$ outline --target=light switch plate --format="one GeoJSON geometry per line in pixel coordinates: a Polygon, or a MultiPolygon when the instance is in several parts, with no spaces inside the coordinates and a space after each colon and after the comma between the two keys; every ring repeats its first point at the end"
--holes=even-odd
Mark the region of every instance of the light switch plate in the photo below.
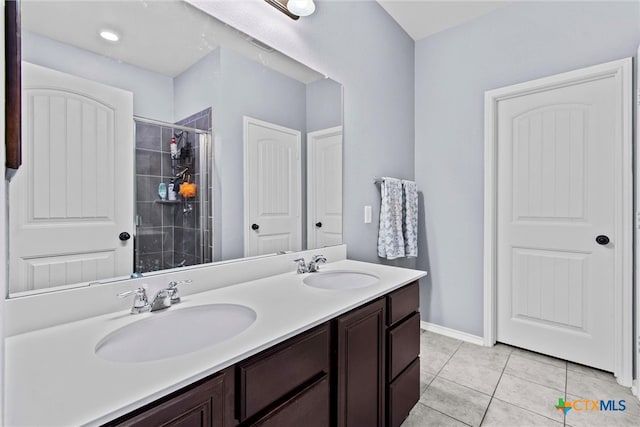
{"type": "Polygon", "coordinates": [[[372,208],[370,205],[366,205],[364,208],[364,223],[367,224],[372,222],[372,208]]]}

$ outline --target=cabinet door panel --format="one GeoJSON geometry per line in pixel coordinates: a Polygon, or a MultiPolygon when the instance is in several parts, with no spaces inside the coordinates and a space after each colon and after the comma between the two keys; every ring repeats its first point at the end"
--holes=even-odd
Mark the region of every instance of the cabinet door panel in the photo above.
{"type": "Polygon", "coordinates": [[[337,425],[341,427],[382,426],[384,418],[384,374],[385,300],[382,299],[340,317],[336,320],[337,336],[337,425]]]}

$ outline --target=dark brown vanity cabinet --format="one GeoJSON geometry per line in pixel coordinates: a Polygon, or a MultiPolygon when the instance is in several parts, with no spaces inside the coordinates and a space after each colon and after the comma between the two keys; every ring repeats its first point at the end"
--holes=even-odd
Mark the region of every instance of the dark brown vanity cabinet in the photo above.
{"type": "Polygon", "coordinates": [[[106,426],[131,427],[227,427],[233,426],[233,373],[232,369],[228,368],[207,379],[185,388],[122,417],[106,424],[106,426]]]}
{"type": "Polygon", "coordinates": [[[237,418],[244,425],[301,426],[329,426],[330,402],[329,374],[330,370],[330,325],[326,323],[316,328],[299,335],[241,362],[236,365],[237,384],[236,395],[237,418]]]}
{"type": "Polygon", "coordinates": [[[337,426],[342,427],[379,426],[399,426],[419,399],[419,389],[420,373],[419,364],[420,342],[419,287],[416,281],[362,307],[356,309],[333,320],[335,343],[334,373],[336,386],[337,426]]]}
{"type": "Polygon", "coordinates": [[[384,425],[385,397],[384,387],[385,383],[384,369],[385,351],[385,312],[386,308],[385,299],[381,298],[365,306],[354,310],[334,320],[334,327],[336,338],[336,385],[337,427],[352,427],[365,426],[372,427],[384,425]]]}
{"type": "Polygon", "coordinates": [[[243,427],[248,426],[297,427],[363,427],[399,426],[419,399],[419,365],[420,337],[418,306],[418,283],[415,282],[265,350],[205,379],[107,424],[113,426],[243,427]]]}
{"type": "Polygon", "coordinates": [[[411,409],[419,401],[420,387],[420,366],[419,362],[420,342],[419,292],[418,283],[415,282],[387,295],[387,364],[386,369],[387,391],[387,426],[392,427],[399,426],[408,415],[411,409]]]}

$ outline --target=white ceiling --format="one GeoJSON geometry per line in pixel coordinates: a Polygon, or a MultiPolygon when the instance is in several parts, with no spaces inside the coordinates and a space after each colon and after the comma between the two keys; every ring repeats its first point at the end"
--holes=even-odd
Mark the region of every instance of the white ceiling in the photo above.
{"type": "Polygon", "coordinates": [[[509,1],[484,1],[480,0],[472,1],[448,0],[377,0],[380,4],[414,40],[419,40],[435,33],[461,24],[476,18],[497,8],[502,7],[510,3],[509,1]]]}
{"type": "MultiPolygon", "coordinates": [[[[157,1],[104,0],[99,1],[22,1],[22,25],[25,29],[77,47],[171,77],[177,76],[221,44],[307,84],[318,79],[321,75],[276,51],[270,53],[249,43],[249,37],[188,4],[180,0],[157,1]],[[98,31],[105,28],[116,30],[121,36],[121,41],[115,44],[107,42],[98,36],[98,31]]],[[[412,0],[377,0],[415,41],[440,31],[468,21],[509,3],[508,1],[412,0]]]]}
{"type": "Polygon", "coordinates": [[[180,0],[158,1],[106,0],[98,1],[22,1],[21,24],[24,29],[64,43],[171,77],[179,75],[220,45],[230,48],[273,69],[305,83],[325,77],[307,67],[276,51],[261,49],[252,44],[250,37],[180,0]],[[101,29],[111,29],[120,34],[120,41],[116,43],[104,41],[98,34],[101,29]]]}

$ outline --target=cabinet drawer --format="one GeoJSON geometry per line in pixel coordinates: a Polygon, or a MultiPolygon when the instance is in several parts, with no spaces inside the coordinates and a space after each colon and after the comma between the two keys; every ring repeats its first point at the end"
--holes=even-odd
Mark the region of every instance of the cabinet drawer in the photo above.
{"type": "Polygon", "coordinates": [[[418,402],[420,393],[420,368],[419,359],[417,359],[389,385],[388,394],[388,408],[387,410],[389,427],[396,427],[401,425],[413,407],[418,402]]]}
{"type": "Polygon", "coordinates": [[[251,426],[272,427],[297,427],[301,426],[310,427],[329,427],[330,423],[330,403],[329,380],[328,375],[325,375],[301,392],[275,409],[260,420],[251,426]]]}
{"type": "Polygon", "coordinates": [[[402,319],[413,312],[418,311],[419,305],[419,286],[417,281],[389,294],[387,298],[388,305],[387,312],[387,325],[391,326],[396,322],[402,319]]]}
{"type": "Polygon", "coordinates": [[[329,373],[329,332],[328,323],[320,327],[294,338],[238,364],[238,378],[239,420],[242,421],[262,410],[321,373],[329,373]]]}
{"type": "Polygon", "coordinates": [[[387,340],[389,348],[388,367],[388,381],[392,380],[409,365],[412,361],[418,357],[420,350],[420,322],[419,313],[414,313],[412,316],[388,331],[388,338],[387,340]]]}

